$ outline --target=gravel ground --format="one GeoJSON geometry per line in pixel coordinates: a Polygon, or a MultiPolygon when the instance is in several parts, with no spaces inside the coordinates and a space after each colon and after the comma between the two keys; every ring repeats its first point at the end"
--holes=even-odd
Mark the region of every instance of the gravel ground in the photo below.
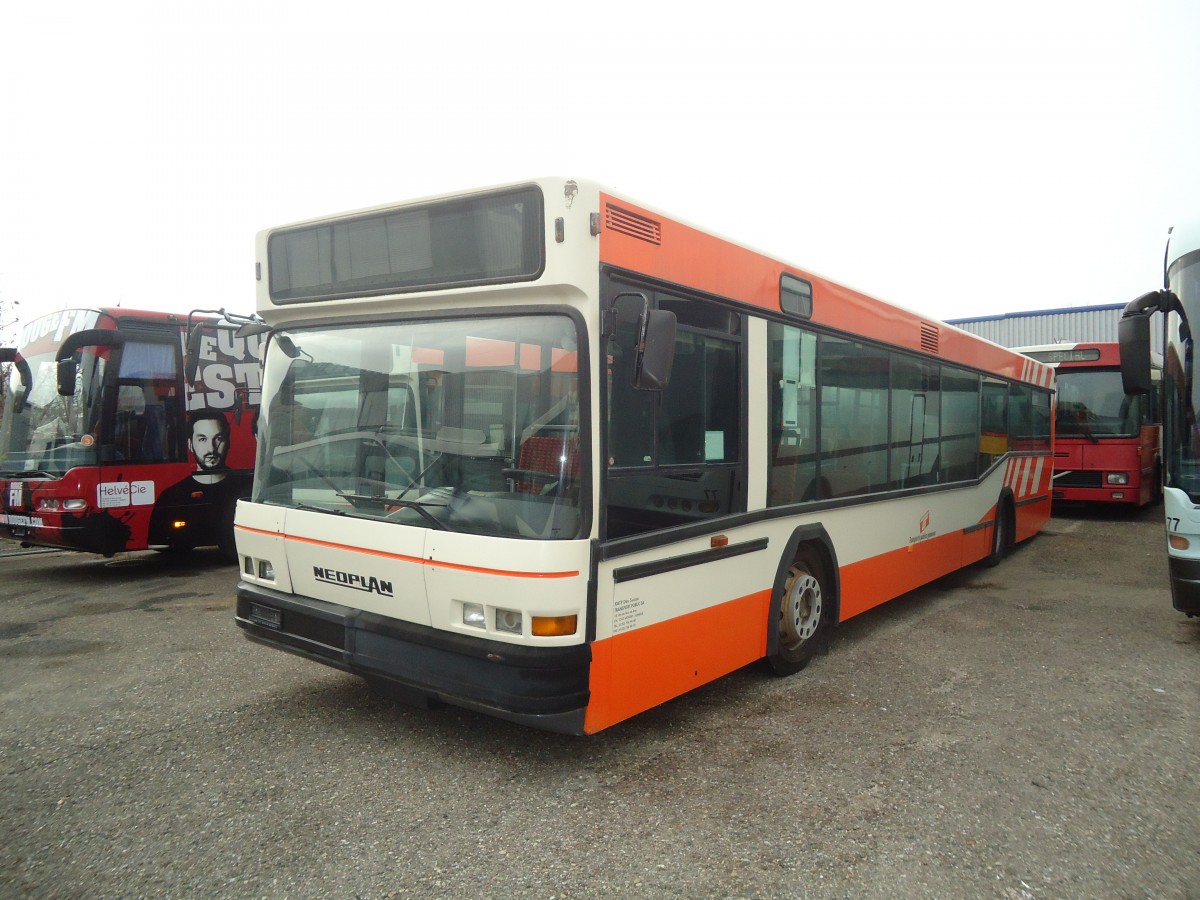
{"type": "Polygon", "coordinates": [[[8,595],[0,604],[0,897],[423,897],[1200,898],[1200,623],[1171,610],[1158,509],[1135,515],[1069,510],[997,569],[962,572],[843,625],[830,652],[794,678],[776,680],[754,666],[588,739],[545,734],[459,710],[412,710],[374,696],[355,678],[242,640],[232,622],[236,572],[202,551],[181,562],[148,553],[107,560],[69,554],[0,558],[8,595]]]}

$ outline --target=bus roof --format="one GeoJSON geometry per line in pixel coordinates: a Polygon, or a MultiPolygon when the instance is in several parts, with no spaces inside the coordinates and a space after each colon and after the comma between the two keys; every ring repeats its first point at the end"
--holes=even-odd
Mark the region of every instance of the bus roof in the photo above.
{"type": "Polygon", "coordinates": [[[1178,259],[1187,254],[1200,249],[1200,217],[1182,223],[1173,227],[1169,233],[1165,262],[1165,270],[1169,269],[1178,259]]]}
{"type": "MultiPolygon", "coordinates": [[[[316,303],[276,300],[270,294],[268,241],[274,234],[321,224],[374,216],[402,208],[538,185],[544,196],[546,235],[555,235],[555,220],[567,216],[569,234],[578,234],[570,219],[582,215],[586,235],[588,215],[592,216],[590,233],[598,239],[599,263],[645,276],[666,285],[676,285],[781,315],[782,283],[788,278],[809,282],[812,310],[802,319],[857,337],[907,349],[1046,387],[1052,382],[1052,370],[980,336],[872,296],[758,250],[706,228],[696,226],[585,179],[547,177],[435,195],[312,218],[260,231],[256,239],[260,271],[259,314],[265,316],[289,306],[291,318],[311,319],[316,303]]],[[[337,305],[339,315],[361,315],[374,300],[364,293],[325,297],[337,305]]],[[[563,270],[548,265],[540,274],[523,282],[527,286],[563,278],[563,270]]],[[[486,286],[466,286],[465,291],[482,292],[486,286]]],[[[420,287],[405,291],[410,299],[421,292],[420,287]]]]}

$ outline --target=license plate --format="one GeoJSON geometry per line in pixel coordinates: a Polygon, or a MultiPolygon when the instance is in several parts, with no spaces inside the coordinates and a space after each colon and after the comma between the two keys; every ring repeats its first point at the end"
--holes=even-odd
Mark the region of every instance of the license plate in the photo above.
{"type": "Polygon", "coordinates": [[[282,611],[278,609],[266,606],[256,603],[250,603],[249,616],[251,621],[262,626],[274,629],[280,629],[282,626],[282,611]]]}

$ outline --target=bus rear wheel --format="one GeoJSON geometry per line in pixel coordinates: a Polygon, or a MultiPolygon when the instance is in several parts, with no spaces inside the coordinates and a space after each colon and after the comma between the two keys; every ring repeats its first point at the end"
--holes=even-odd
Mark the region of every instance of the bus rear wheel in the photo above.
{"type": "Polygon", "coordinates": [[[803,669],[823,645],[833,610],[825,589],[827,577],[823,566],[814,553],[803,550],[789,568],[781,594],[777,601],[777,649],[767,657],[768,665],[775,674],[782,676],[791,675],[803,669]]]}

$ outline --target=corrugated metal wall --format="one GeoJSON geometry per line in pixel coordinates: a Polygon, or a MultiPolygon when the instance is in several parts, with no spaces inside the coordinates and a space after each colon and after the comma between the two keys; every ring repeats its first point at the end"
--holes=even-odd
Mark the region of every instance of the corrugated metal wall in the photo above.
{"type": "MultiPolygon", "coordinates": [[[[1024,312],[964,319],[949,319],[948,323],[1007,347],[1022,347],[1042,344],[1088,342],[1116,342],[1118,333],[1117,324],[1124,304],[1067,308],[1024,312]]],[[[1162,336],[1157,315],[1151,329],[1153,350],[1161,353],[1162,336]]]]}

